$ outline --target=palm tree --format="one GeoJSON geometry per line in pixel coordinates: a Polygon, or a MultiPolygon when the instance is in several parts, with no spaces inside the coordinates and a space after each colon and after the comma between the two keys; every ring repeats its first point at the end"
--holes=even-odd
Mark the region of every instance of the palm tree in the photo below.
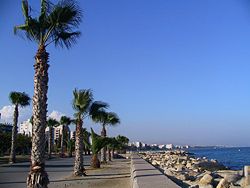
{"type": "Polygon", "coordinates": [[[74,122],[76,125],[76,130],[75,151],[75,156],[74,175],[76,176],[80,176],[85,175],[85,170],[83,164],[83,126],[82,128],[83,123],[83,119],[87,118],[88,117],[93,117],[93,114],[97,115],[100,110],[101,109],[105,109],[107,106],[107,104],[102,102],[97,101],[93,102],[93,96],[92,91],[88,89],[86,90],[79,90],[75,89],[73,92],[73,109],[76,111],[74,115],[76,119],[75,118],[74,122]]]}
{"type": "Polygon", "coordinates": [[[76,111],[74,115],[75,115],[76,118],[74,122],[76,125],[76,131],[75,150],[75,156],[74,175],[76,176],[80,176],[85,175],[85,170],[83,164],[83,135],[82,130],[83,120],[88,114],[89,108],[91,104],[93,99],[93,95],[91,91],[92,90],[79,90],[75,89],[73,92],[73,97],[74,95],[73,102],[73,109],[76,111]]]}
{"type": "Polygon", "coordinates": [[[129,142],[129,138],[125,137],[127,136],[118,135],[116,138],[116,139],[120,144],[120,149],[119,147],[120,152],[126,153],[126,149],[127,147],[129,142]]]}
{"type": "Polygon", "coordinates": [[[46,188],[49,182],[47,174],[45,170],[45,134],[46,120],[47,106],[48,74],[49,63],[48,65],[49,54],[46,50],[47,46],[53,43],[57,46],[69,48],[75,43],[80,35],[80,32],[74,31],[79,25],[81,21],[81,11],[75,0],[60,0],[57,4],[53,4],[48,0],[41,0],[40,13],[39,17],[32,17],[31,13],[31,9],[28,4],[28,0],[22,0],[22,10],[25,22],[24,24],[14,27],[14,31],[15,35],[19,31],[24,32],[26,38],[37,43],[38,45],[38,50],[35,57],[34,71],[35,69],[34,84],[33,109],[33,115],[34,121],[32,142],[31,161],[32,167],[27,179],[27,186],[31,188],[35,187],[46,188]]]}
{"type": "Polygon", "coordinates": [[[113,138],[110,138],[110,142],[107,147],[108,149],[108,160],[111,161],[114,159],[114,150],[119,149],[121,145],[121,144],[115,137],[111,137],[113,138]]]}
{"type": "Polygon", "coordinates": [[[84,147],[84,151],[85,155],[89,154],[90,152],[90,139],[91,133],[89,133],[86,129],[85,127],[83,130],[83,135],[84,147]]]}
{"type": "Polygon", "coordinates": [[[91,161],[91,167],[96,168],[100,168],[100,162],[98,158],[98,153],[99,153],[101,149],[108,145],[111,141],[110,138],[106,137],[103,137],[95,133],[91,127],[91,138],[92,142],[91,147],[92,154],[91,161]]]}
{"type": "Polygon", "coordinates": [[[28,106],[30,103],[30,98],[26,93],[22,92],[12,92],[9,94],[9,98],[11,102],[15,107],[14,109],[13,122],[12,135],[11,146],[9,162],[11,163],[15,163],[16,161],[16,152],[15,154],[16,147],[17,129],[18,120],[19,112],[19,106],[22,107],[28,106]]]}
{"type": "Polygon", "coordinates": [[[47,127],[49,127],[49,131],[48,146],[48,158],[51,158],[52,147],[53,143],[52,144],[53,140],[53,135],[52,137],[53,132],[52,129],[60,124],[59,123],[57,120],[56,120],[52,118],[49,118],[47,121],[47,127]]]}
{"type": "MultiPolygon", "coordinates": [[[[111,125],[112,126],[116,125],[120,123],[120,120],[117,114],[113,112],[106,112],[105,110],[101,110],[97,115],[96,113],[94,117],[93,115],[93,120],[102,124],[102,128],[101,135],[102,137],[106,137],[107,136],[106,127],[107,125],[111,125]]],[[[101,151],[101,162],[107,163],[106,151],[107,153],[107,147],[103,147],[101,151]]]]}
{"type": "Polygon", "coordinates": [[[68,139],[67,142],[67,147],[68,157],[72,157],[72,153],[74,149],[75,141],[72,139],[68,139]]]}
{"type": "Polygon", "coordinates": [[[61,142],[61,148],[60,157],[63,157],[64,155],[64,145],[65,137],[64,139],[65,133],[65,128],[69,129],[68,128],[68,127],[72,122],[71,118],[70,118],[66,116],[62,116],[60,119],[60,124],[62,125],[62,129],[61,142]]]}

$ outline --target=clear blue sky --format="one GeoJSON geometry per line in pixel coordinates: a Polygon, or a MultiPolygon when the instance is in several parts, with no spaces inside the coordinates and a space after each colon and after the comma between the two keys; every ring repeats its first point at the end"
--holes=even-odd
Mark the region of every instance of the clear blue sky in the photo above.
{"type": "MultiPolygon", "coordinates": [[[[73,112],[71,105],[72,91],[75,87],[82,88],[91,88],[94,92],[95,99],[105,101],[111,105],[110,110],[116,112],[120,115],[122,123],[118,126],[107,131],[112,135],[122,134],[127,136],[132,140],[140,140],[146,142],[209,145],[213,144],[250,146],[249,136],[250,128],[250,3],[246,0],[159,0],[155,1],[145,0],[84,0],[79,3],[83,10],[84,18],[80,28],[82,35],[78,43],[71,50],[61,49],[55,49],[53,45],[47,49],[50,54],[49,85],[49,112],[55,110],[71,116],[73,112]]],[[[1,53],[0,96],[0,109],[9,104],[8,97],[9,92],[13,90],[24,91],[33,96],[33,66],[37,45],[13,35],[13,25],[24,23],[21,11],[21,0],[5,1],[0,6],[0,49],[1,53]]],[[[39,1],[30,0],[30,5],[39,11],[39,1]]],[[[88,127],[93,126],[99,131],[98,126],[87,121],[84,126],[88,127]]]]}

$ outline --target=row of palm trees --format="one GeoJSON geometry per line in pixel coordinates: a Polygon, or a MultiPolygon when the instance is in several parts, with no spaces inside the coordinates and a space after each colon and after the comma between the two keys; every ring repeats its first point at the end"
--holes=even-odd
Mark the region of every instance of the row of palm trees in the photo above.
{"type": "MultiPolygon", "coordinates": [[[[98,154],[101,149],[101,161],[106,164],[107,160],[107,152],[109,162],[113,157],[114,149],[118,149],[122,144],[119,139],[107,137],[106,126],[111,125],[115,125],[121,122],[117,114],[113,112],[108,112],[106,111],[109,106],[107,103],[100,101],[94,101],[92,91],[88,89],[86,90],[79,90],[75,89],[73,92],[73,99],[72,106],[75,111],[74,118],[71,118],[66,116],[62,116],[59,121],[52,118],[47,118],[46,125],[49,129],[48,140],[48,158],[51,158],[52,148],[52,129],[57,126],[62,125],[61,144],[60,142],[61,147],[60,156],[63,157],[64,155],[64,133],[65,127],[67,127],[73,122],[76,126],[75,152],[74,176],[86,175],[83,163],[83,147],[91,148],[92,154],[91,166],[94,168],[100,168],[100,162],[98,158],[98,154]],[[91,133],[90,133],[85,129],[83,127],[83,123],[86,118],[90,118],[97,123],[101,123],[102,127],[101,136],[97,134],[91,129],[91,133]],[[91,134],[91,142],[91,144],[89,138],[91,134]]],[[[12,142],[11,146],[10,159],[9,158],[10,163],[14,163],[16,158],[15,154],[15,150],[17,130],[18,119],[19,111],[19,106],[24,107],[30,104],[30,98],[27,93],[21,92],[11,92],[9,96],[11,103],[15,106],[14,110],[13,119],[12,142]]],[[[34,125],[34,120],[33,115],[30,120],[33,128],[34,125]]],[[[44,181],[48,181],[46,178],[44,181]]],[[[32,131],[32,135],[34,134],[32,131]]]]}
{"type": "MultiPolygon", "coordinates": [[[[48,73],[49,66],[48,62],[49,58],[49,54],[46,50],[48,45],[53,44],[57,47],[64,47],[69,48],[76,43],[81,34],[80,31],[77,30],[82,20],[82,12],[75,0],[61,0],[55,4],[48,0],[41,0],[40,16],[34,17],[30,14],[33,9],[29,7],[28,0],[22,0],[22,10],[24,19],[24,23],[14,27],[14,33],[16,34],[20,31],[24,34],[26,38],[34,42],[39,46],[35,58],[34,71],[35,69],[34,82],[33,109],[32,112],[33,119],[32,134],[31,168],[27,180],[27,188],[47,188],[49,181],[45,168],[45,130],[47,123],[47,104],[48,82],[49,78],[48,73]]],[[[89,117],[98,122],[102,123],[103,127],[102,135],[105,139],[106,133],[105,126],[112,123],[107,123],[106,119],[110,119],[112,114],[103,116],[101,120],[97,118],[97,112],[103,113],[107,106],[107,104],[93,100],[92,92],[89,90],[74,90],[73,95],[74,95],[73,106],[75,112],[74,116],[76,127],[75,156],[74,175],[84,175],[85,171],[83,165],[83,158],[82,154],[83,146],[83,124],[85,118],[89,117]]],[[[94,132],[93,134],[92,139],[100,140],[98,136],[94,136],[94,132]]],[[[15,121],[13,128],[17,127],[15,121]]],[[[105,153],[106,148],[104,148],[102,153],[105,153]]],[[[104,154],[102,155],[103,160],[105,160],[104,154]]],[[[115,122],[114,117],[111,121],[115,122]]],[[[31,102],[28,99],[28,104],[31,102]]]]}

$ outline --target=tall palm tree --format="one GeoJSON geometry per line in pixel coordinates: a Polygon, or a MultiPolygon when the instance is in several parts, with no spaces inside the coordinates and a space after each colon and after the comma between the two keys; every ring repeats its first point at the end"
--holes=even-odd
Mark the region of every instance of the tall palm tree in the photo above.
{"type": "Polygon", "coordinates": [[[85,170],[83,164],[83,135],[82,130],[83,120],[88,114],[89,108],[91,104],[93,99],[93,95],[91,91],[92,90],[79,90],[75,89],[73,92],[73,109],[76,111],[74,115],[76,119],[75,119],[74,123],[76,124],[76,130],[75,149],[75,155],[74,174],[76,176],[80,176],[85,175],[85,170]]]}
{"type": "Polygon", "coordinates": [[[64,135],[65,137],[65,129],[66,127],[68,131],[68,127],[72,122],[71,118],[70,118],[66,116],[62,116],[60,119],[60,124],[62,125],[62,129],[61,142],[61,148],[60,157],[63,157],[64,155],[64,142],[67,141],[68,139],[65,140],[64,135]]]}
{"type": "Polygon", "coordinates": [[[75,118],[74,122],[76,125],[76,129],[75,150],[75,156],[74,175],[76,176],[80,176],[85,175],[85,170],[83,164],[83,120],[88,117],[92,117],[94,113],[96,116],[100,110],[101,109],[105,109],[107,105],[106,103],[101,102],[97,101],[93,102],[93,96],[92,91],[88,89],[86,90],[79,90],[75,89],[73,92],[73,109],[76,111],[74,115],[76,119],[75,118]]]}
{"type": "Polygon", "coordinates": [[[53,135],[52,137],[53,132],[54,131],[52,131],[54,127],[59,126],[59,122],[56,120],[52,118],[49,118],[47,121],[47,127],[49,127],[48,147],[48,158],[51,158],[52,147],[53,143],[52,144],[53,140],[53,135]]]}
{"type": "Polygon", "coordinates": [[[12,92],[9,94],[9,98],[11,102],[14,106],[13,124],[12,133],[11,147],[10,154],[9,162],[11,163],[15,163],[16,161],[16,152],[15,154],[16,147],[17,129],[18,120],[19,112],[19,106],[22,107],[28,106],[30,103],[30,98],[26,93],[22,92],[12,92]]]}
{"type": "Polygon", "coordinates": [[[45,170],[45,134],[46,120],[47,106],[48,74],[49,63],[48,65],[49,54],[46,50],[46,47],[51,44],[55,44],[55,46],[70,48],[75,43],[80,35],[80,31],[74,31],[79,25],[81,21],[81,11],[75,0],[60,0],[57,4],[53,4],[48,0],[41,0],[41,4],[40,15],[37,17],[32,17],[31,13],[31,9],[28,4],[28,0],[22,0],[22,10],[25,22],[24,24],[14,27],[14,31],[15,35],[19,31],[24,32],[26,38],[37,43],[38,45],[38,50],[35,57],[34,71],[35,69],[34,84],[33,109],[33,116],[34,120],[32,141],[31,162],[32,167],[27,178],[27,186],[31,188],[35,187],[46,188],[49,182],[47,174],[45,170]]]}
{"type": "MultiPolygon", "coordinates": [[[[113,112],[106,112],[105,110],[101,110],[101,111],[93,116],[93,120],[102,124],[102,128],[101,135],[102,137],[106,137],[107,135],[106,126],[111,125],[109,126],[113,126],[116,125],[120,123],[120,120],[117,114],[113,112]]],[[[107,147],[105,147],[101,149],[101,162],[102,162],[106,163],[107,161],[106,152],[107,154],[107,147]]]]}

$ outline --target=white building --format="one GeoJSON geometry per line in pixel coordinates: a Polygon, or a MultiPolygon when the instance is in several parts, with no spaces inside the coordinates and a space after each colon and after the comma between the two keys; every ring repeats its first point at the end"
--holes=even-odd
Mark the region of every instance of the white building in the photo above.
{"type": "Polygon", "coordinates": [[[19,133],[30,136],[32,136],[32,124],[30,123],[30,119],[28,119],[28,120],[21,123],[20,126],[19,133]]]}
{"type": "MultiPolygon", "coordinates": [[[[32,136],[32,124],[30,123],[30,119],[28,119],[28,120],[21,123],[20,126],[19,133],[24,134],[30,136],[32,136]]],[[[55,139],[59,139],[59,138],[62,133],[62,125],[58,126],[54,128],[52,128],[52,136],[53,144],[55,139]]],[[[68,132],[68,136],[71,138],[75,138],[75,133],[70,131],[70,129],[65,128],[65,132],[68,132]]],[[[48,139],[49,135],[49,127],[46,127],[45,132],[46,139],[48,139]]]]}
{"type": "Polygon", "coordinates": [[[173,144],[167,144],[166,147],[166,149],[173,149],[173,144]]]}
{"type": "Polygon", "coordinates": [[[159,149],[164,149],[165,147],[165,145],[159,145],[159,147],[158,145],[159,149]]]}
{"type": "Polygon", "coordinates": [[[70,139],[75,140],[75,131],[70,131],[70,139]]]}

